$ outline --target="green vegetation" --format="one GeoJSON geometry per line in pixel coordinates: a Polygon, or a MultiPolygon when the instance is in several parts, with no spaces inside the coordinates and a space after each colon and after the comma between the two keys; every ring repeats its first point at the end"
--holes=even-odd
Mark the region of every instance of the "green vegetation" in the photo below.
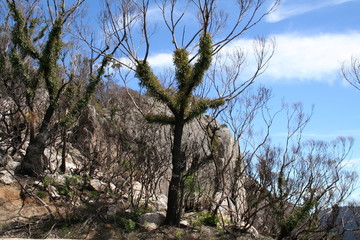
{"type": "Polygon", "coordinates": [[[237,1],[239,15],[227,26],[227,14],[219,10],[220,1],[189,1],[184,13],[178,16],[177,1],[158,1],[172,45],[172,70],[163,75],[150,65],[152,36],[158,37],[147,18],[153,1],[104,1],[97,30],[104,30],[102,34],[88,33],[90,29],[83,25],[83,0],[69,1],[19,0],[0,0],[0,160],[7,158],[21,163],[20,169],[8,170],[1,161],[1,172],[10,174],[21,189],[19,195],[24,207],[41,205],[47,213],[40,217],[29,217],[28,222],[17,221],[18,216],[9,218],[14,224],[0,226],[0,235],[10,235],[22,228],[25,236],[43,238],[47,236],[95,239],[99,236],[111,239],[112,230],[122,237],[133,233],[137,236],[150,234],[138,224],[141,214],[166,209],[166,220],[156,234],[172,230],[171,239],[187,239],[189,231],[200,233],[203,229],[216,232],[220,238],[236,237],[256,227],[260,233],[279,239],[291,239],[324,238],[335,235],[338,209],[353,189],[357,176],[343,167],[353,144],[353,139],[341,137],[332,142],[312,140],[304,142],[302,134],[311,115],[304,114],[300,103],[292,107],[282,106],[286,116],[287,135],[283,146],[272,144],[270,135],[275,116],[284,114],[277,112],[272,114],[267,102],[272,94],[265,87],[254,93],[245,91],[265,69],[273,53],[264,39],[258,41],[259,48],[254,50],[256,62],[255,73],[246,80],[242,75],[245,54],[239,49],[228,55],[223,49],[272,11],[279,1],[269,8],[263,0],[251,0],[237,1]],[[130,79],[138,81],[144,94],[120,86],[119,81],[125,83],[130,79]],[[190,30],[182,19],[194,13],[198,22],[190,30]],[[190,226],[180,230],[180,222],[185,212],[190,212],[190,226]],[[327,226],[321,226],[323,211],[332,209],[327,226]],[[257,134],[256,124],[264,125],[263,136],[257,134]],[[217,130],[225,127],[230,129],[229,134],[217,130]],[[100,187],[93,185],[92,179],[100,183],[100,187]],[[71,169],[66,167],[69,160],[73,165],[71,169]],[[43,186],[36,184],[37,180],[42,180],[43,186]]]}

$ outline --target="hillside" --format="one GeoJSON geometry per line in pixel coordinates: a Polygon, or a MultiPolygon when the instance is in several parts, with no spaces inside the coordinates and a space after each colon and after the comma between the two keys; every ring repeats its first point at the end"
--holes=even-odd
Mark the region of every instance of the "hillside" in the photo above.
{"type": "MultiPolygon", "coordinates": [[[[65,136],[61,134],[57,135],[46,148],[42,157],[44,162],[48,164],[44,174],[40,179],[21,175],[19,171],[28,143],[28,138],[25,128],[15,133],[11,131],[6,135],[9,126],[2,124],[3,137],[1,147],[1,171],[0,180],[2,185],[1,198],[2,209],[1,214],[2,233],[7,236],[16,235],[16,229],[22,234],[22,229],[27,226],[32,226],[44,234],[47,225],[53,223],[52,227],[74,221],[88,227],[103,219],[111,225],[112,219],[125,228],[135,229],[139,217],[137,212],[160,211],[166,210],[169,173],[170,146],[168,140],[171,136],[169,127],[149,124],[144,120],[131,101],[125,89],[119,89],[118,96],[107,100],[112,102],[111,109],[99,104],[87,106],[74,126],[66,130],[65,136]],[[81,220],[71,220],[83,214],[84,209],[89,215],[81,216],[81,220]],[[14,145],[14,137],[20,139],[21,145],[14,145]],[[65,173],[59,169],[65,164],[65,173]],[[123,215],[130,215],[128,221],[123,215]]],[[[218,199],[220,205],[216,205],[208,196],[217,196],[220,190],[217,175],[222,165],[229,165],[223,174],[230,174],[230,170],[238,158],[238,150],[229,130],[221,126],[210,116],[203,116],[186,127],[184,146],[189,163],[188,172],[201,170],[186,180],[185,208],[188,212],[205,210],[217,207],[224,214],[228,214],[225,200],[218,199]],[[218,162],[214,161],[210,136],[216,139],[218,162]]],[[[152,111],[161,112],[164,108],[150,98],[131,92],[136,97],[138,106],[152,111]]],[[[5,117],[3,123],[14,124],[10,129],[20,125],[19,121],[5,117]]],[[[239,207],[244,203],[244,189],[238,188],[239,207]]],[[[201,220],[193,219],[194,223],[186,223],[195,226],[203,224],[201,220]]],[[[2,106],[8,106],[12,104],[9,100],[3,99],[2,106]]],[[[27,236],[37,235],[32,230],[27,236]]],[[[231,182],[222,182],[224,188],[231,182]]]]}

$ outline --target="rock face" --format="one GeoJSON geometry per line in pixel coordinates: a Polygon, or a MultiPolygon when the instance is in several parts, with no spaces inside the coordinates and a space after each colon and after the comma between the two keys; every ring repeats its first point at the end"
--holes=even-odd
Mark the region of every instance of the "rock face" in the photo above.
{"type": "MultiPolygon", "coordinates": [[[[139,202],[155,199],[156,195],[167,195],[171,170],[171,157],[172,127],[147,123],[138,109],[134,105],[124,91],[121,100],[113,104],[111,108],[101,113],[92,106],[88,106],[80,118],[75,143],[88,158],[90,169],[90,175],[94,174],[100,178],[114,179],[121,176],[122,184],[114,183],[118,187],[122,188],[132,200],[139,202]],[[100,177],[96,172],[108,173],[100,177]]],[[[185,180],[185,195],[186,208],[206,208],[211,207],[225,216],[230,216],[232,212],[242,211],[245,197],[245,192],[238,174],[243,171],[243,165],[240,158],[238,146],[233,137],[230,129],[222,126],[212,117],[203,115],[185,126],[183,138],[183,149],[186,155],[188,176],[185,180]]],[[[144,113],[169,114],[167,108],[151,98],[142,96],[132,96],[144,113]]]]}

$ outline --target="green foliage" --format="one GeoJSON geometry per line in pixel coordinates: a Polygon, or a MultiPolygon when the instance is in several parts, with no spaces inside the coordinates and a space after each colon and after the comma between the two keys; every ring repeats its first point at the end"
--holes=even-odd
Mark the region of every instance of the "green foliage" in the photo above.
{"type": "Polygon", "coordinates": [[[162,115],[147,115],[146,118],[149,122],[163,124],[167,124],[174,125],[178,122],[182,122],[187,123],[205,112],[210,108],[217,108],[226,102],[222,99],[211,99],[207,98],[197,99],[193,96],[193,91],[202,83],[204,75],[210,66],[212,58],[211,36],[208,34],[203,34],[200,40],[199,47],[199,55],[195,64],[192,66],[189,62],[189,53],[184,49],[176,49],[173,54],[173,58],[176,74],[177,89],[174,93],[170,94],[173,89],[165,89],[161,84],[146,61],[139,61],[136,67],[136,75],[140,81],[140,85],[145,87],[150,95],[167,105],[173,114],[173,116],[162,115]]]}
{"type": "Polygon", "coordinates": [[[189,55],[187,51],[184,49],[176,49],[174,52],[174,57],[173,61],[176,68],[176,78],[178,81],[178,91],[180,91],[186,87],[189,83],[191,80],[191,67],[189,63],[188,55],[189,55]]]}
{"type": "Polygon", "coordinates": [[[35,0],[30,10],[27,5],[18,4],[18,1],[7,1],[7,5],[12,18],[8,21],[12,23],[11,28],[11,38],[10,51],[1,55],[1,60],[6,59],[10,66],[0,63],[0,71],[7,69],[11,74],[10,82],[15,80],[21,81],[26,99],[26,108],[24,113],[43,117],[38,122],[42,124],[30,124],[30,140],[28,149],[21,166],[21,171],[30,175],[37,176],[41,175],[46,166],[38,166],[46,164],[38,160],[43,149],[49,139],[59,132],[59,130],[74,124],[96,90],[98,85],[112,56],[106,54],[106,48],[102,53],[102,63],[96,66],[98,72],[93,75],[91,69],[96,65],[100,55],[90,61],[79,53],[81,60],[77,62],[69,59],[68,55],[63,53],[71,47],[75,48],[71,44],[64,42],[64,24],[80,5],[75,4],[67,9],[60,3],[54,2],[54,11],[51,19],[43,18],[46,14],[39,19],[35,10],[42,4],[35,0]],[[47,90],[48,100],[44,105],[46,109],[39,110],[34,108],[34,101],[36,93],[39,88],[47,90]],[[72,66],[80,63],[86,67],[78,73],[72,66]],[[85,78],[78,81],[88,84],[76,84],[77,78],[85,78]],[[55,120],[54,115],[60,113],[55,120]]]}
{"type": "Polygon", "coordinates": [[[58,185],[57,183],[52,183],[58,190],[60,194],[64,195],[69,197],[74,195],[75,193],[75,191],[79,186],[81,182],[81,176],[77,175],[73,176],[66,176],[65,179],[65,186],[58,185]]]}
{"type": "Polygon", "coordinates": [[[43,74],[48,91],[50,99],[50,103],[54,105],[54,101],[57,101],[59,86],[58,70],[57,61],[59,60],[62,47],[61,34],[62,36],[63,21],[62,16],[56,19],[54,24],[50,32],[49,37],[45,45],[44,51],[42,53],[40,60],[40,66],[39,71],[43,74]]]}
{"type": "Polygon", "coordinates": [[[219,216],[213,213],[209,212],[200,212],[197,214],[197,218],[202,224],[212,226],[217,226],[220,222],[219,216]]]}
{"type": "Polygon", "coordinates": [[[88,103],[91,97],[95,92],[98,85],[101,80],[105,70],[106,66],[109,64],[110,60],[110,56],[105,56],[102,61],[101,65],[98,69],[97,74],[96,76],[91,76],[89,80],[89,83],[84,94],[82,98],[77,101],[74,106],[65,117],[61,120],[60,125],[65,126],[70,126],[76,122],[77,117],[88,103]]]}
{"type": "Polygon", "coordinates": [[[135,230],[137,225],[136,226],[136,222],[130,218],[129,219],[127,218],[120,218],[120,222],[119,223],[122,228],[127,232],[131,232],[135,230]]]}
{"type": "Polygon", "coordinates": [[[100,193],[98,191],[94,190],[90,190],[89,192],[92,199],[96,199],[100,197],[100,193]]]}
{"type": "Polygon", "coordinates": [[[43,183],[45,188],[46,188],[51,185],[54,185],[55,183],[51,177],[47,176],[46,175],[43,179],[43,183]]]}
{"type": "MultiPolygon", "coordinates": [[[[10,54],[10,62],[12,67],[11,67],[13,78],[19,77],[24,84],[25,84],[26,90],[26,102],[28,106],[32,106],[32,102],[35,96],[35,91],[39,81],[39,79],[35,77],[31,77],[29,71],[29,69],[25,64],[22,57],[21,57],[19,52],[16,48],[12,48],[10,54]]],[[[7,71],[5,69],[5,68],[0,70],[3,72],[7,71]]]]}
{"type": "Polygon", "coordinates": [[[65,179],[65,185],[69,187],[76,186],[80,183],[81,179],[81,176],[77,175],[73,176],[66,176],[65,179]]]}
{"type": "Polygon", "coordinates": [[[153,210],[153,209],[149,207],[145,208],[138,208],[133,211],[130,216],[131,220],[132,218],[136,223],[142,215],[146,213],[154,211],[153,210]]]}
{"type": "Polygon", "coordinates": [[[151,123],[166,124],[174,125],[175,123],[175,118],[170,116],[164,115],[157,115],[147,114],[146,116],[145,114],[145,119],[149,122],[151,123]]]}
{"type": "Polygon", "coordinates": [[[183,237],[183,233],[185,232],[181,231],[177,231],[175,234],[175,238],[178,239],[182,239],[183,237]]]}
{"type": "Polygon", "coordinates": [[[125,217],[121,217],[116,219],[114,219],[120,226],[122,228],[127,232],[131,232],[135,230],[136,230],[137,226],[137,224],[136,224],[141,216],[145,213],[150,212],[153,210],[149,208],[138,208],[136,209],[125,217]]]}
{"type": "Polygon", "coordinates": [[[44,199],[48,196],[47,192],[43,191],[37,191],[36,194],[39,198],[44,199]]]}
{"type": "Polygon", "coordinates": [[[63,187],[59,186],[58,189],[60,194],[66,196],[68,196],[69,197],[74,195],[74,190],[73,192],[70,188],[66,187],[63,187]]]}
{"type": "MultiPolygon", "coordinates": [[[[161,114],[145,116],[149,122],[175,126],[173,132],[174,133],[172,157],[173,170],[172,177],[176,175],[182,177],[186,168],[177,166],[186,166],[186,160],[181,149],[181,142],[184,126],[195,118],[206,112],[210,108],[217,108],[225,103],[223,99],[198,98],[193,95],[196,88],[202,83],[205,73],[210,66],[212,59],[212,40],[211,35],[204,32],[200,39],[198,52],[195,64],[192,65],[189,59],[189,53],[184,49],[175,49],[173,56],[173,62],[175,67],[176,83],[177,88],[174,93],[172,89],[165,89],[156,76],[149,65],[146,61],[138,61],[135,68],[136,76],[140,80],[140,85],[146,88],[149,94],[167,106],[173,115],[170,116],[161,114]]],[[[179,225],[182,208],[180,192],[184,190],[181,182],[172,178],[169,188],[175,193],[170,195],[169,201],[173,206],[167,213],[167,223],[179,225]]]]}
{"type": "Polygon", "coordinates": [[[136,69],[136,75],[139,79],[140,81],[140,85],[146,87],[146,90],[147,88],[149,94],[159,100],[165,103],[171,108],[173,108],[173,104],[170,96],[166,89],[162,87],[162,86],[153,72],[150,66],[147,62],[143,61],[140,61],[137,66],[136,69]]]}
{"type": "Polygon", "coordinates": [[[308,217],[310,216],[312,210],[313,210],[317,203],[315,200],[308,200],[301,206],[297,207],[295,211],[282,223],[280,235],[286,237],[308,217]]]}
{"type": "MultiPolygon", "coordinates": [[[[33,44],[31,42],[31,36],[28,34],[31,33],[31,32],[27,26],[26,21],[25,23],[25,18],[23,15],[16,6],[15,2],[13,1],[8,1],[9,10],[11,11],[12,16],[15,21],[15,24],[13,29],[12,30],[12,39],[15,45],[19,46],[25,54],[29,55],[35,59],[39,59],[40,58],[40,54],[33,44]]],[[[31,28],[33,28],[33,25],[32,27],[30,23],[31,28]]]]}
{"type": "Polygon", "coordinates": [[[193,192],[196,184],[196,180],[194,176],[192,175],[188,176],[187,176],[184,181],[184,191],[187,192],[193,192]]]}
{"type": "Polygon", "coordinates": [[[71,226],[67,225],[68,224],[63,224],[63,226],[62,224],[58,230],[60,236],[63,237],[69,237],[69,236],[71,233],[71,226]]]}
{"type": "Polygon", "coordinates": [[[184,192],[187,194],[192,194],[200,192],[203,190],[199,184],[198,184],[196,175],[190,175],[186,177],[184,181],[184,192]]]}
{"type": "Polygon", "coordinates": [[[206,33],[204,33],[199,42],[199,54],[200,52],[199,60],[195,63],[192,75],[192,83],[190,86],[189,92],[193,90],[191,89],[197,86],[202,82],[205,72],[210,66],[212,59],[212,38],[210,34],[206,33]]]}
{"type": "Polygon", "coordinates": [[[217,108],[224,104],[226,102],[222,99],[219,99],[213,100],[206,98],[202,98],[204,99],[197,100],[192,108],[188,111],[186,115],[187,115],[186,122],[190,121],[198,116],[203,113],[210,108],[217,108]]]}

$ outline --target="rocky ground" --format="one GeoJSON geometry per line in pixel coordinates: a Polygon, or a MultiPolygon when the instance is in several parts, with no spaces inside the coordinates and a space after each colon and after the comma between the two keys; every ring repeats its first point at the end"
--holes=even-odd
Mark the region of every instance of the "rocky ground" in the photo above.
{"type": "MultiPolygon", "coordinates": [[[[118,110],[111,114],[105,109],[98,109],[90,104],[83,112],[76,127],[72,128],[65,134],[68,138],[63,155],[64,142],[58,135],[46,149],[43,155],[44,161],[48,164],[46,172],[42,178],[34,179],[16,174],[29,143],[24,134],[20,135],[24,141],[19,149],[13,149],[11,137],[2,141],[0,147],[0,237],[84,239],[262,239],[255,230],[251,233],[243,234],[229,231],[214,224],[206,224],[199,216],[200,212],[187,214],[183,223],[184,227],[180,228],[161,226],[167,204],[167,190],[170,177],[169,162],[171,151],[169,141],[170,127],[150,125],[143,118],[124,98],[118,103],[118,110]],[[66,173],[59,173],[59,168],[64,157],[66,164],[66,173]],[[146,202],[148,208],[142,209],[141,203],[146,202]]],[[[239,152],[229,129],[219,124],[210,116],[203,116],[186,127],[184,137],[186,144],[186,156],[189,160],[189,166],[201,166],[196,179],[189,179],[198,184],[207,195],[212,196],[215,189],[213,180],[218,172],[228,175],[238,168],[239,152]],[[213,159],[211,150],[213,146],[209,138],[209,133],[216,141],[218,159],[213,159]],[[210,128],[204,132],[205,126],[210,128]]],[[[244,198],[245,190],[239,180],[237,198],[240,210],[244,198]]],[[[144,99],[143,104],[151,105],[156,113],[163,113],[163,107],[144,99]]],[[[207,204],[200,209],[208,209],[209,201],[203,201],[199,196],[196,202],[191,202],[191,206],[207,204]]],[[[228,181],[223,181],[224,191],[229,194],[228,187],[235,183],[228,181]]],[[[219,203],[223,207],[225,199],[219,203]]],[[[219,199],[213,199],[216,203],[219,199]]]]}
{"type": "MultiPolygon", "coordinates": [[[[3,239],[19,239],[23,238],[27,239],[31,238],[38,239],[100,239],[148,239],[152,240],[173,239],[234,239],[238,240],[257,239],[266,239],[259,236],[255,237],[254,234],[246,233],[231,233],[222,228],[217,227],[204,224],[200,221],[195,221],[193,217],[197,213],[187,214],[184,220],[184,226],[180,228],[174,227],[151,225],[151,217],[147,219],[146,215],[154,216],[161,221],[162,213],[150,213],[144,214],[141,212],[134,213],[124,212],[109,216],[110,207],[100,207],[95,205],[86,207],[79,206],[78,210],[72,209],[72,215],[68,214],[68,206],[60,201],[52,202],[47,198],[42,199],[28,194],[24,194],[18,184],[12,184],[10,185],[0,184],[0,236],[3,239]],[[136,214],[137,221],[133,221],[136,214]]],[[[22,182],[27,182],[23,178],[22,182]]]]}

